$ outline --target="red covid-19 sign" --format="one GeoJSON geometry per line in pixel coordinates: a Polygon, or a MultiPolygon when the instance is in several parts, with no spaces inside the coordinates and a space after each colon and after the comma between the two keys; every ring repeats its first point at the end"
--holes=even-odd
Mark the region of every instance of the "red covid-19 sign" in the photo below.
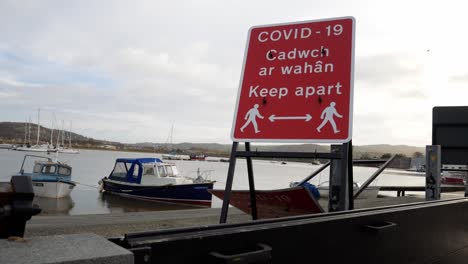
{"type": "Polygon", "coordinates": [[[316,142],[343,143],[351,140],[352,130],[353,68],[354,60],[354,35],[355,21],[353,17],[328,19],[284,24],[251,27],[249,31],[241,80],[231,135],[234,141],[257,142],[316,142]]]}

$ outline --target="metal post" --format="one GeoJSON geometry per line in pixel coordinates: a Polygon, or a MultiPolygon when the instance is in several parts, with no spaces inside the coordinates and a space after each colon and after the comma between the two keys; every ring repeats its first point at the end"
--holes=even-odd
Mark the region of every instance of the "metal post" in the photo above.
{"type": "MultiPolygon", "coordinates": [[[[250,157],[246,157],[248,176],[249,184],[251,208],[252,220],[256,220],[258,219],[257,215],[256,196],[254,180],[253,169],[252,162],[252,158],[250,157]]],[[[245,142],[245,150],[250,153],[250,142],[245,142]]]]}
{"type": "Polygon", "coordinates": [[[427,145],[426,148],[426,201],[435,200],[440,200],[440,196],[441,172],[441,145],[427,145]]]}
{"type": "Polygon", "coordinates": [[[236,161],[237,158],[235,154],[237,150],[238,146],[238,142],[233,142],[231,153],[230,160],[227,177],[225,190],[223,200],[222,211],[221,209],[220,223],[226,223],[229,205],[231,194],[233,179],[235,169],[236,161]]]}
{"type": "Polygon", "coordinates": [[[348,176],[348,209],[353,211],[354,207],[354,199],[353,195],[354,193],[353,186],[354,188],[353,169],[353,153],[352,140],[349,141],[349,142],[345,144],[347,146],[348,150],[347,168],[348,176]]]}
{"type": "Polygon", "coordinates": [[[331,212],[339,211],[343,211],[348,209],[348,192],[347,171],[348,167],[347,165],[348,147],[345,145],[331,145],[331,153],[341,153],[341,158],[339,159],[332,160],[330,168],[329,195],[329,202],[328,211],[331,212]]]}
{"type": "Polygon", "coordinates": [[[468,197],[468,179],[467,172],[465,172],[465,197],[468,197]]]}

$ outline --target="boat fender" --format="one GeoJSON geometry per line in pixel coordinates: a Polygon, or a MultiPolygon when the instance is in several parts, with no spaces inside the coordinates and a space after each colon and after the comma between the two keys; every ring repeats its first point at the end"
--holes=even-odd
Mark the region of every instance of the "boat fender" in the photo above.
{"type": "Polygon", "coordinates": [[[312,194],[314,197],[314,198],[318,199],[320,198],[320,194],[318,188],[314,185],[308,182],[304,182],[306,183],[303,183],[303,186],[307,188],[312,194]]]}

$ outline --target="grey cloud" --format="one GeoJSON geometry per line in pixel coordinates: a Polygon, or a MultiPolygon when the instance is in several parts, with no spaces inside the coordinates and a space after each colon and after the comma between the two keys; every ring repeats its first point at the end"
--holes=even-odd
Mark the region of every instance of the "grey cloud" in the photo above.
{"type": "Polygon", "coordinates": [[[356,57],[356,80],[368,83],[377,86],[383,84],[392,83],[398,81],[418,78],[422,72],[418,65],[413,60],[412,64],[408,63],[408,56],[404,54],[382,54],[380,55],[356,57]]]}
{"type": "Polygon", "coordinates": [[[464,73],[466,74],[457,75],[453,75],[449,77],[449,81],[452,82],[468,82],[468,73],[464,73]]]}
{"type": "MultiPolygon", "coordinates": [[[[177,135],[176,141],[207,141],[211,138],[224,143],[228,141],[242,65],[248,28],[254,25],[318,19],[352,14],[356,16],[360,32],[369,32],[369,27],[373,27],[382,34],[388,33],[378,26],[368,24],[383,13],[373,12],[381,4],[370,1],[279,1],[258,1],[250,2],[206,0],[167,2],[149,0],[145,1],[27,1],[5,0],[0,2],[0,31],[2,35],[0,50],[32,60],[21,64],[3,60],[0,52],[0,77],[8,76],[7,80],[0,83],[0,98],[8,98],[0,107],[0,119],[24,120],[38,107],[60,112],[66,117],[74,120],[76,131],[92,137],[128,142],[164,140],[174,122],[177,135]],[[109,79],[108,87],[98,81],[85,82],[71,78],[59,84],[50,80],[62,78],[61,74],[69,69],[78,75],[92,73],[89,79],[109,79]],[[53,70],[40,70],[44,63],[54,64],[53,70]],[[371,20],[366,14],[373,14],[371,20]]],[[[389,88],[388,94],[409,98],[425,96],[411,88],[420,74],[418,67],[406,62],[410,59],[405,54],[387,54],[378,56],[357,56],[356,62],[356,94],[362,98],[372,87],[389,88]]],[[[358,119],[368,122],[378,122],[374,119],[358,119]]]]}

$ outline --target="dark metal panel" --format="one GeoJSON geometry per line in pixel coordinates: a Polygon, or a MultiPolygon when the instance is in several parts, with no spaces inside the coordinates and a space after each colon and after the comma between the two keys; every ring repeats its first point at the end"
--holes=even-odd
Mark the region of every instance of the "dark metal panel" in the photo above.
{"type": "MultiPolygon", "coordinates": [[[[437,125],[436,128],[436,134],[437,136],[436,140],[438,144],[434,145],[442,145],[445,147],[468,147],[468,125],[448,126],[437,125]]],[[[464,118],[468,119],[468,116],[464,117],[464,118]]]]}
{"type": "Polygon", "coordinates": [[[468,252],[462,250],[468,246],[468,199],[458,199],[365,210],[359,210],[336,213],[330,213],[314,216],[275,220],[233,225],[225,225],[179,231],[175,230],[145,234],[130,235],[121,244],[129,248],[136,247],[151,246],[152,263],[219,263],[212,257],[214,252],[235,255],[257,254],[258,245],[265,245],[271,249],[271,263],[308,263],[320,261],[327,263],[433,263],[454,254],[461,254],[467,259],[468,252]]]}
{"type": "Polygon", "coordinates": [[[441,148],[442,152],[441,158],[442,160],[442,164],[449,164],[464,165],[468,165],[468,148],[456,148],[444,147],[442,144],[441,148]]]}
{"type": "Polygon", "coordinates": [[[432,145],[441,145],[442,151],[442,164],[468,164],[468,106],[454,106],[452,107],[433,107],[432,145]]]}
{"type": "Polygon", "coordinates": [[[468,125],[468,106],[443,106],[439,107],[433,107],[433,124],[438,125],[451,125],[455,124],[460,125],[468,125]]]}
{"type": "Polygon", "coordinates": [[[443,257],[431,263],[438,264],[466,264],[467,262],[468,251],[468,247],[465,248],[460,250],[448,256],[443,257]]]}

